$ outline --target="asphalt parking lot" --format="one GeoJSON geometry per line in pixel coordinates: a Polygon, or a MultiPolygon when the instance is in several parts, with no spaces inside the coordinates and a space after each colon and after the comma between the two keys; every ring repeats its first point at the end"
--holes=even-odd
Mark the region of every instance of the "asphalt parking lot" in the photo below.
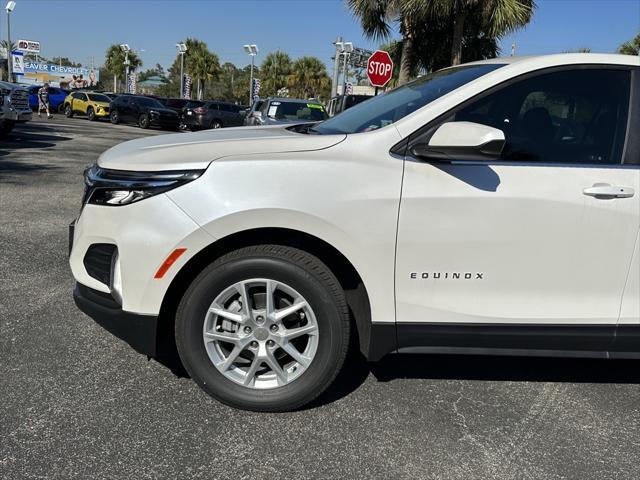
{"type": "Polygon", "coordinates": [[[129,139],[164,132],[56,116],[53,120],[37,119],[0,140],[0,378],[0,479],[58,478],[207,478],[230,479],[297,478],[424,478],[471,479],[640,478],[640,361],[396,355],[370,366],[354,355],[336,385],[307,409],[288,414],[258,414],[233,410],[210,399],[192,381],[141,355],[78,311],[72,301],[72,279],[67,263],[67,225],[79,211],[83,169],[108,147],[129,139]]]}

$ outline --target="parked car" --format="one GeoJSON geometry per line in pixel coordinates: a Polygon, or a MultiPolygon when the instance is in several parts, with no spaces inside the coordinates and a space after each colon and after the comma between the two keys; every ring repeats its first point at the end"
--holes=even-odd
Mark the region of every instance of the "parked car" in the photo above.
{"type": "Polygon", "coordinates": [[[183,114],[186,127],[193,130],[210,129],[215,129],[225,127],[242,126],[243,122],[242,107],[231,103],[216,101],[206,101],[197,106],[193,105],[186,107],[183,114]]]}
{"type": "Polygon", "coordinates": [[[565,356],[611,358],[640,358],[640,106],[640,60],[637,56],[605,54],[563,54],[539,57],[500,58],[447,68],[429,74],[314,125],[221,130],[137,139],[107,150],[87,172],[84,206],[71,231],[70,266],[76,281],[75,300],[79,307],[148,355],[158,355],[165,344],[175,344],[188,374],[210,395],[237,408],[265,411],[292,410],[314,399],[337,377],[352,338],[366,358],[375,361],[390,352],[565,356]]]}
{"type": "Polygon", "coordinates": [[[328,118],[323,105],[316,101],[290,98],[267,98],[258,111],[253,112],[250,124],[257,125],[268,125],[312,122],[316,122],[324,120],[328,118]]]}
{"type": "MultiPolygon", "coordinates": [[[[65,99],[68,95],[70,91],[57,87],[49,86],[49,97],[50,111],[54,112],[58,111],[62,113],[65,111],[63,105],[65,99]]],[[[38,106],[38,92],[43,85],[35,85],[28,88],[29,98],[29,105],[32,110],[37,110],[38,106]]]]}
{"type": "Polygon", "coordinates": [[[120,95],[110,103],[110,119],[113,124],[124,123],[135,123],[141,128],[145,129],[152,126],[156,126],[167,129],[177,129],[179,125],[179,116],[177,112],[164,106],[158,100],[144,96],[132,95],[120,95]]]}
{"type": "Polygon", "coordinates": [[[374,97],[370,95],[358,95],[350,94],[348,95],[339,95],[331,99],[327,107],[327,112],[329,116],[334,116],[349,108],[374,97]]]}
{"type": "Polygon", "coordinates": [[[70,118],[77,114],[86,116],[91,122],[100,118],[108,118],[111,99],[107,96],[101,93],[86,91],[76,91],[69,94],[65,100],[63,110],[67,118],[70,118]]]}
{"type": "Polygon", "coordinates": [[[0,134],[11,132],[16,124],[29,121],[32,117],[32,112],[29,106],[29,95],[26,89],[14,83],[0,81],[0,134]]]}
{"type": "Polygon", "coordinates": [[[245,109],[245,113],[243,121],[243,125],[255,125],[255,113],[260,110],[265,101],[265,100],[260,98],[255,100],[251,106],[247,109],[245,109]]]}

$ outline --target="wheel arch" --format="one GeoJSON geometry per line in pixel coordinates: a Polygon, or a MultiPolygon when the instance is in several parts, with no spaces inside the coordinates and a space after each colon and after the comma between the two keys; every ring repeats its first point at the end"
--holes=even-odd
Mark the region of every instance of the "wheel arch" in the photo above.
{"type": "Polygon", "coordinates": [[[195,277],[209,264],[224,254],[242,247],[265,244],[273,244],[298,248],[316,256],[336,275],[344,291],[356,335],[352,339],[366,358],[379,355],[372,353],[372,333],[371,308],[368,295],[364,281],[351,262],[337,249],[322,239],[301,231],[285,228],[258,228],[237,232],[217,240],[204,248],[190,259],[180,270],[169,285],[162,302],[158,319],[157,340],[157,351],[160,357],[175,354],[174,330],[175,326],[175,314],[180,300],[195,277]]]}

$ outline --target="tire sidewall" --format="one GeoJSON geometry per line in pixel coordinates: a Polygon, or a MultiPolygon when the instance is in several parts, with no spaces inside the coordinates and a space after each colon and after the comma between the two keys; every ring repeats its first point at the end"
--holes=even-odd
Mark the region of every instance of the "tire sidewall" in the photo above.
{"type": "Polygon", "coordinates": [[[110,120],[112,124],[118,124],[119,122],[119,115],[117,111],[112,111],[110,114],[110,120]]]}
{"type": "Polygon", "coordinates": [[[223,127],[222,122],[219,120],[216,119],[212,121],[211,124],[210,128],[213,129],[219,129],[223,127]]]}
{"type": "Polygon", "coordinates": [[[73,111],[70,104],[66,104],[64,112],[66,117],[69,118],[73,117],[73,111]]]}
{"type": "Polygon", "coordinates": [[[96,117],[95,116],[95,112],[93,108],[91,107],[89,107],[87,111],[87,117],[89,121],[94,121],[96,117]]]}
{"type": "Polygon", "coordinates": [[[149,128],[149,119],[147,114],[142,114],[139,116],[138,123],[139,127],[143,129],[145,129],[149,128]]]}
{"type": "Polygon", "coordinates": [[[176,337],[179,351],[186,369],[205,391],[225,403],[243,408],[265,410],[278,410],[292,408],[306,402],[305,397],[314,396],[314,390],[322,391],[333,378],[340,362],[345,339],[343,329],[349,326],[342,321],[342,314],[335,300],[321,280],[296,264],[278,258],[260,257],[246,257],[229,261],[220,265],[214,264],[201,273],[187,291],[181,303],[176,321],[176,337]],[[202,335],[205,315],[212,302],[223,290],[240,281],[252,278],[269,278],[289,285],[307,300],[315,315],[319,330],[318,347],[312,363],[302,375],[287,385],[267,390],[250,389],[227,379],[212,363],[205,348],[202,335]]]}

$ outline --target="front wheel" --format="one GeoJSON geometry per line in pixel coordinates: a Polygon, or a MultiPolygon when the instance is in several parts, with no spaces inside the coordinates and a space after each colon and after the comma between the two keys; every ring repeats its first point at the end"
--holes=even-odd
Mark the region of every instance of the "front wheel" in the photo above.
{"type": "Polygon", "coordinates": [[[197,276],[182,298],[176,316],[176,344],[185,368],[202,389],[215,398],[233,407],[257,411],[289,411],[310,402],[324,391],[334,379],[342,366],[349,344],[349,318],[344,293],[336,277],[319,259],[298,249],[272,245],[261,245],[237,250],[217,259],[197,276]]]}
{"type": "Polygon", "coordinates": [[[66,117],[68,118],[72,118],[74,114],[73,110],[70,104],[66,104],[64,112],[66,117]]]}
{"type": "Polygon", "coordinates": [[[118,124],[120,121],[119,115],[117,110],[112,110],[110,113],[110,120],[112,124],[118,124]]]}
{"type": "Polygon", "coordinates": [[[145,114],[141,114],[139,117],[138,122],[139,127],[143,129],[148,129],[150,125],[149,115],[145,114]]]}
{"type": "Polygon", "coordinates": [[[96,115],[94,109],[91,107],[90,106],[87,110],[87,117],[89,121],[95,121],[96,119],[96,115]]]}

